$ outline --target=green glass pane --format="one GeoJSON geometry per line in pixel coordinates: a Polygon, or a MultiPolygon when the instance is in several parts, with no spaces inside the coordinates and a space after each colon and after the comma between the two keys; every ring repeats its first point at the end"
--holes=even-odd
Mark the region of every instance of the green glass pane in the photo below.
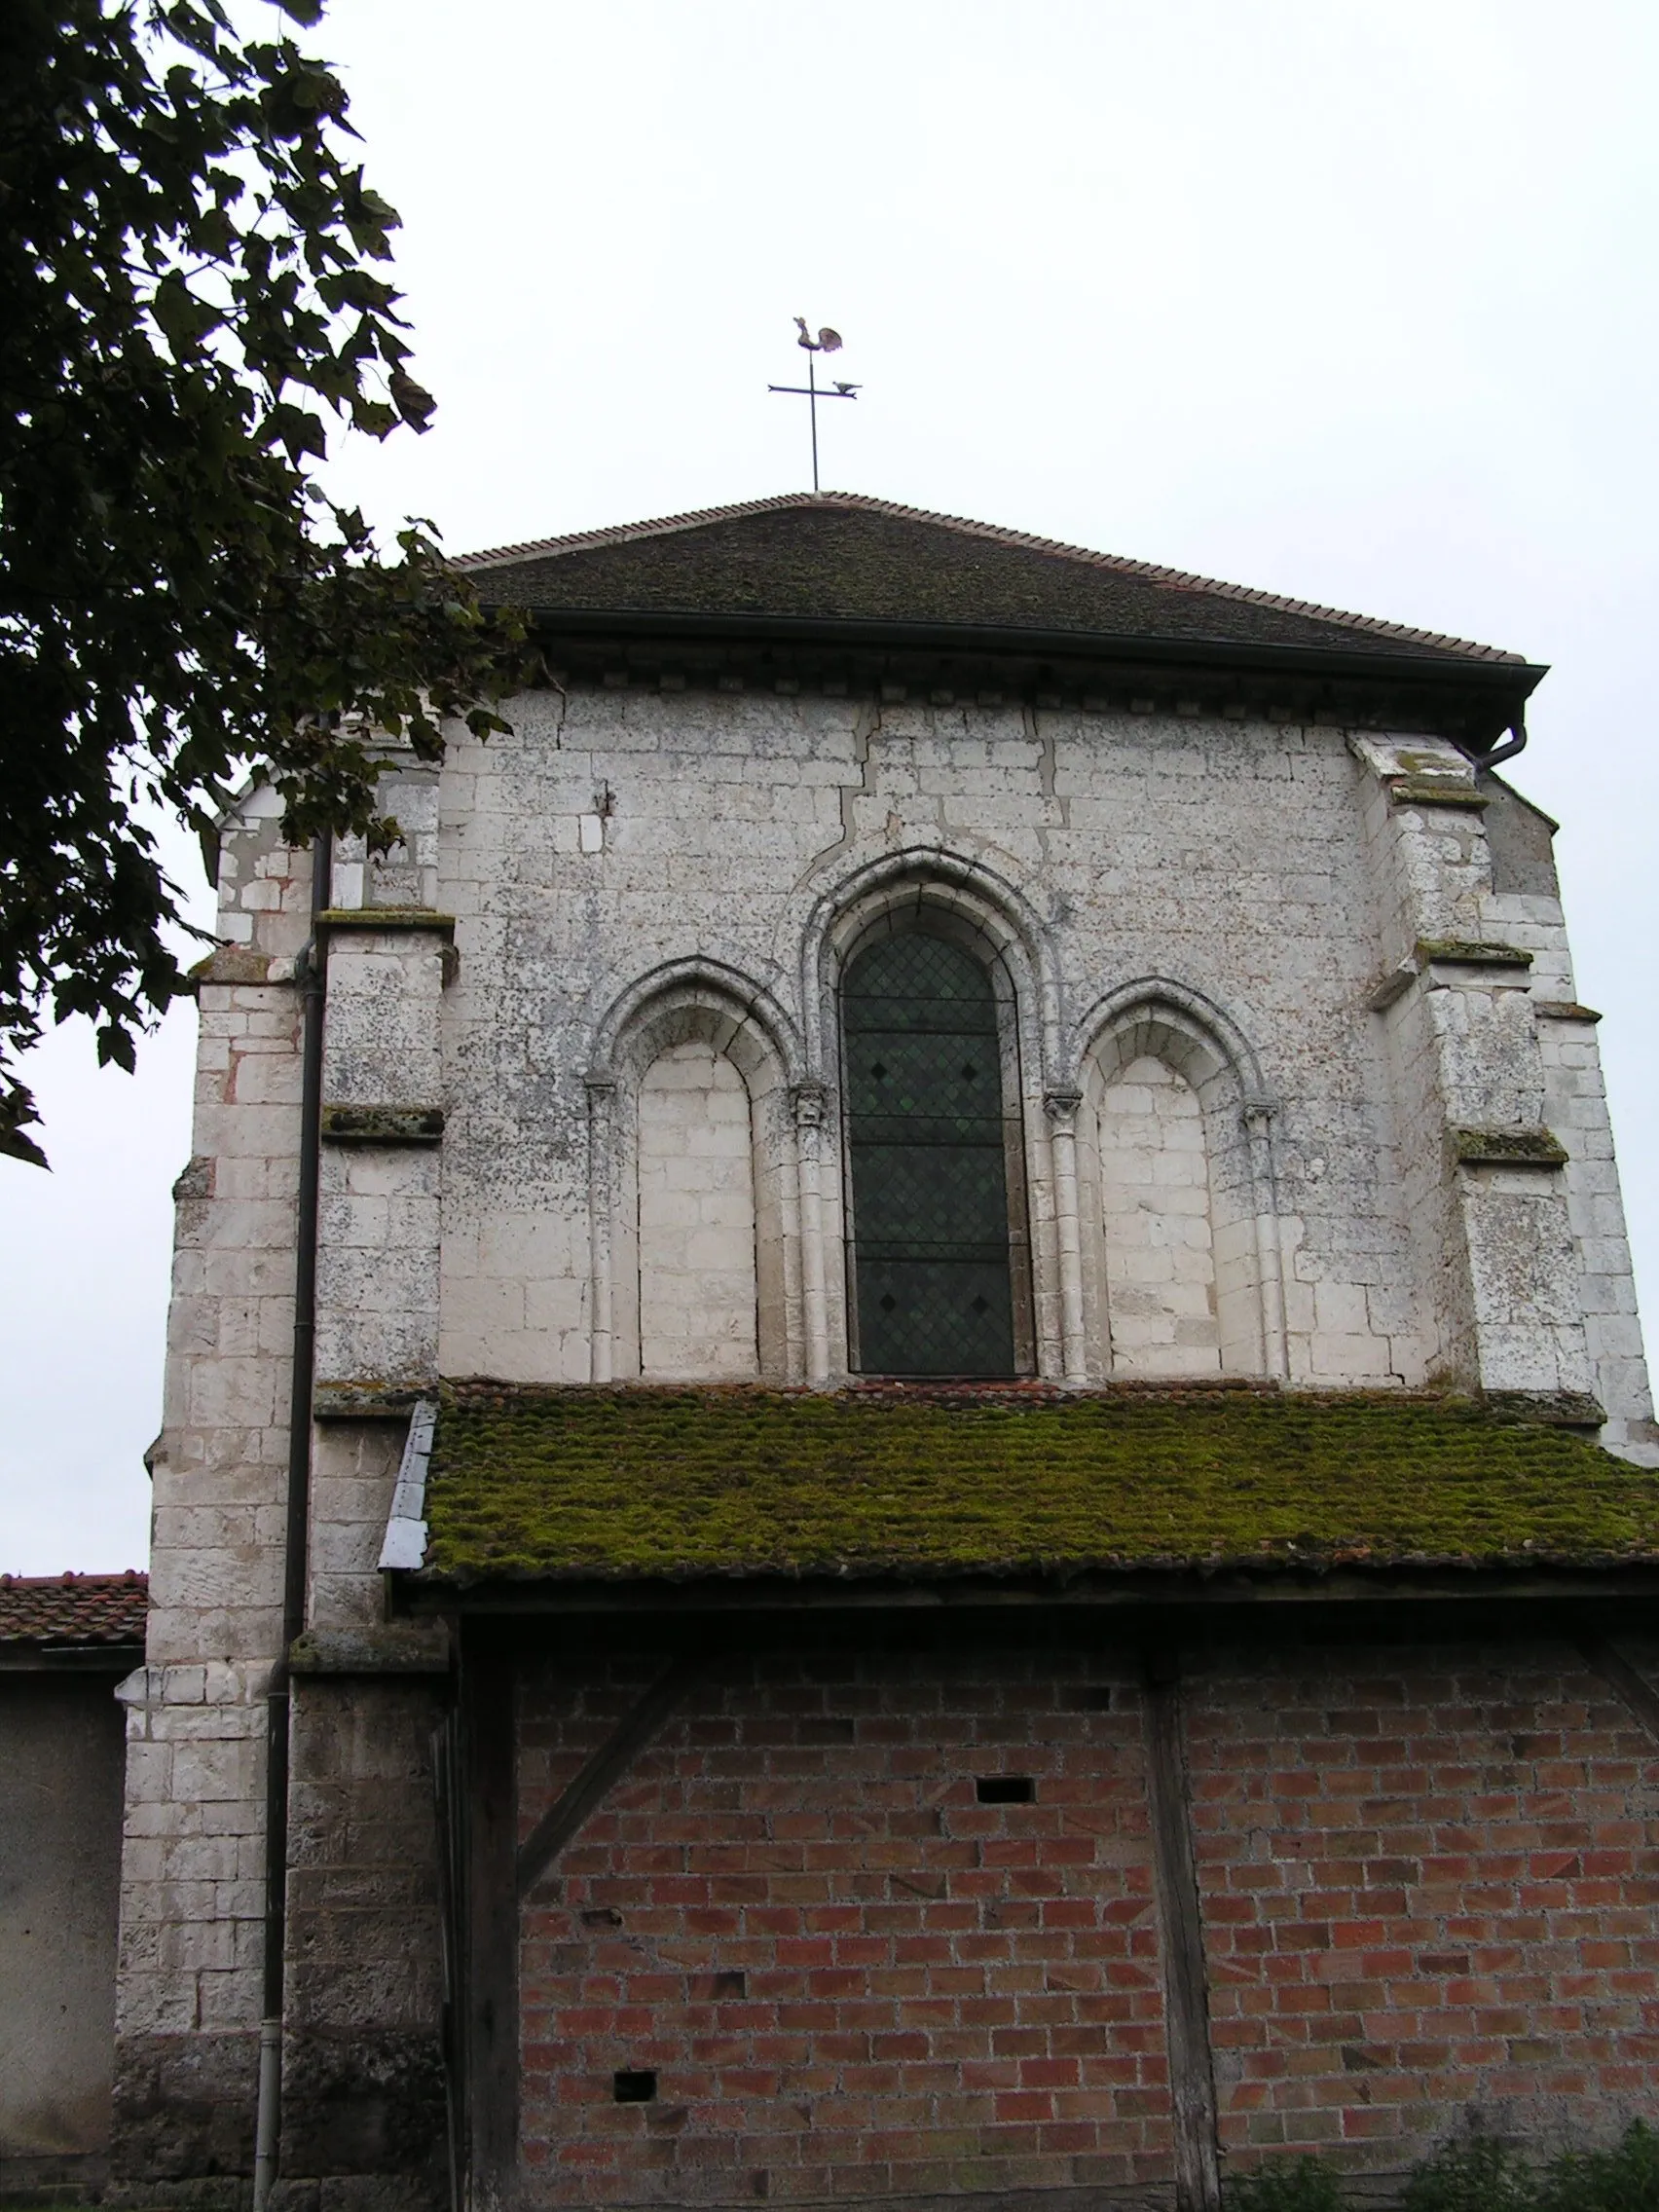
{"type": "Polygon", "coordinates": [[[996,1007],[986,972],[970,954],[942,940],[909,932],[876,941],[855,960],[844,981],[843,1002],[860,1363],[866,1373],[923,1376],[1009,1376],[1014,1363],[1004,1123],[996,1007]]]}

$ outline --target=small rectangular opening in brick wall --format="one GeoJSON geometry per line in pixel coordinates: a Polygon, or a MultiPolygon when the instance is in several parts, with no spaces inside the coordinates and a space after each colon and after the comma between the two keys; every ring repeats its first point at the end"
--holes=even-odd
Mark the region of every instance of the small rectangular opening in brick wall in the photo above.
{"type": "Polygon", "coordinates": [[[618,2103],[644,2103],[655,2100],[657,2093],[657,2074],[649,2070],[619,2070],[613,2074],[613,2100],[618,2103]]]}
{"type": "Polygon", "coordinates": [[[1035,1800],[1036,1791],[1034,1779],[1028,1776],[1012,1775],[978,1776],[976,1785],[977,1801],[986,1804],[1006,1804],[1030,1803],[1035,1800]]]}

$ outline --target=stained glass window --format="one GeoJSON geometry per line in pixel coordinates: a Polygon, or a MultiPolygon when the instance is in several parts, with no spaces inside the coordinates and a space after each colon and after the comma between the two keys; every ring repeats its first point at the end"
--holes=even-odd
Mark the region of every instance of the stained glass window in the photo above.
{"type": "Polygon", "coordinates": [[[968,952],[941,939],[915,932],[879,939],[855,957],[844,977],[843,997],[858,1363],[863,1372],[898,1376],[1010,1377],[1014,1371],[1006,1140],[997,1010],[988,974],[968,952]]]}

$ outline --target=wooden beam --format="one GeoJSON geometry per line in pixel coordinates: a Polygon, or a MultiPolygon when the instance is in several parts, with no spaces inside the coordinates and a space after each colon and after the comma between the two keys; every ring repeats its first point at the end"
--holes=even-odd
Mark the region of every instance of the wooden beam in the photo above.
{"type": "Polygon", "coordinates": [[[1199,1895],[1191,1825],[1191,1795],[1177,1660],[1172,1652],[1148,1653],[1143,1685],[1143,1727],[1161,1954],[1163,1975],[1178,2212],[1218,2212],[1221,2200],[1214,2081],[1210,2043],[1199,1895]]]}
{"type": "Polygon", "coordinates": [[[616,1781],[661,1728],[707,1661],[706,1654],[676,1657],[658,1675],[548,1809],[517,1854],[515,1893],[522,1901],[547,1873],[557,1856],[591,1815],[616,1781]]]}
{"type": "Polygon", "coordinates": [[[461,1677],[467,1791],[464,1922],[466,1936],[465,2035],[468,2148],[466,2202],[477,2212],[498,2212],[516,2194],[518,2157],[519,2035],[518,1968],[519,1916],[514,1882],[516,1832],[516,1668],[507,1652],[475,1640],[470,1651],[463,1645],[461,1677]]]}
{"type": "Polygon", "coordinates": [[[1659,1694],[1617,1649],[1604,1639],[1586,1635],[1578,1639],[1579,1649],[1589,1665],[1612,1689],[1633,1714],[1655,1738],[1659,1738],[1659,1694]]]}

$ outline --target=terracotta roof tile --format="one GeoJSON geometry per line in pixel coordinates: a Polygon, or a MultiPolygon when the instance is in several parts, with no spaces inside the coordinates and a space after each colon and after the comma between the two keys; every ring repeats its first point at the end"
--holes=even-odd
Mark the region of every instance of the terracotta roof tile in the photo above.
{"type": "Polygon", "coordinates": [[[450,1386],[441,1405],[427,1498],[427,1571],[463,1582],[491,1577],[652,1581],[789,1575],[938,1577],[1133,1567],[1555,1564],[1659,1563],[1659,1480],[1557,1425],[1506,1417],[1501,1407],[1405,1391],[1305,1394],[1252,1386],[1116,1387],[1072,1395],[1045,1385],[967,1389],[912,1385],[822,1392],[745,1386],[516,1387],[477,1383],[450,1386]]]}
{"type": "Polygon", "coordinates": [[[474,576],[498,575],[501,595],[534,609],[596,612],[755,614],[871,621],[943,622],[1159,641],[1336,648],[1525,668],[1523,656],[1475,643],[977,522],[852,494],[793,494],[461,556],[455,566],[474,576]]]}
{"type": "Polygon", "coordinates": [[[52,1577],[23,1577],[0,1573],[0,1644],[29,1643],[50,1646],[98,1644],[141,1644],[144,1640],[149,1581],[145,1573],[129,1568],[124,1574],[65,1574],[52,1577]]]}

